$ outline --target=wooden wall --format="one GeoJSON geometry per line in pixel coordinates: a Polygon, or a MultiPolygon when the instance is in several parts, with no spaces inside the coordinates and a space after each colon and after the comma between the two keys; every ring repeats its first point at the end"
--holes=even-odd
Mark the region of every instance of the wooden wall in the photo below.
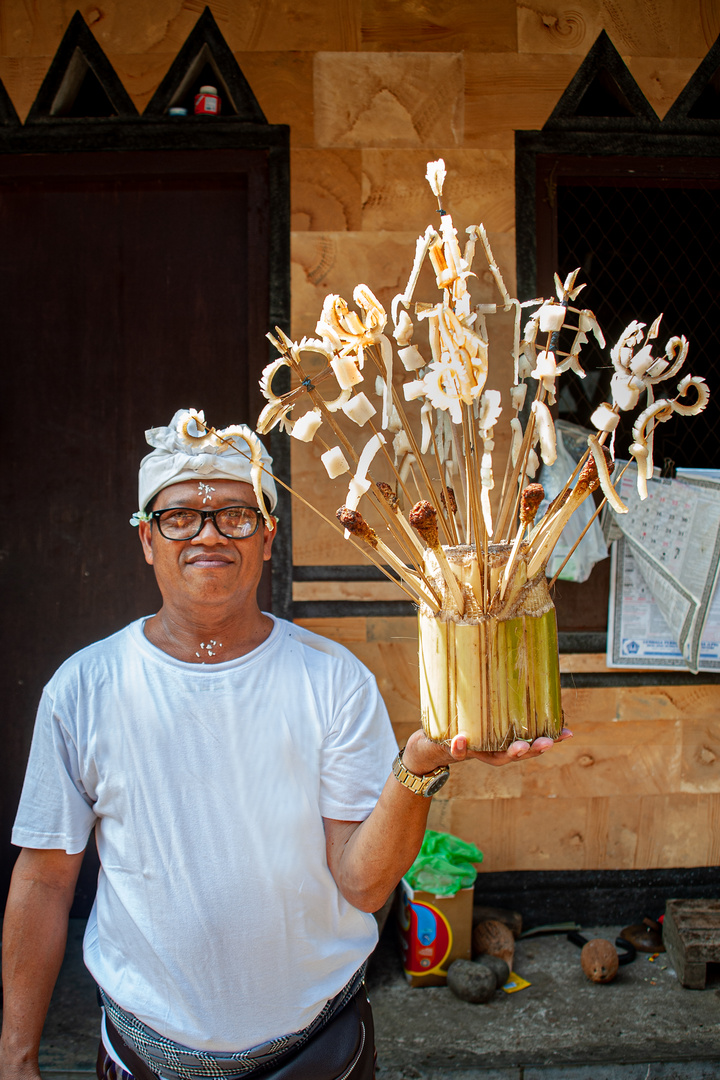
{"type": "MultiPolygon", "coordinates": [[[[661,118],[720,32],[718,0],[579,0],[570,11],[556,1],[469,0],[209,0],[213,14],[270,122],[290,124],[292,135],[292,265],[293,335],[312,334],[325,294],[336,291],[348,297],[357,282],[366,282],[386,304],[405,284],[418,233],[433,219],[434,205],[423,179],[426,161],[443,155],[448,166],[447,203],[461,226],[483,219],[511,291],[514,286],[514,130],[541,127],[603,27],[661,118]]],[[[713,865],[720,859],[720,694],[700,682],[690,687],[565,690],[563,702],[576,739],[537,762],[496,771],[476,763],[457,770],[432,808],[432,824],[477,842],[485,853],[484,870],[619,869],[713,865]]],[[[141,112],[204,9],[204,0],[97,1],[80,10],[141,112]]],[[[21,118],[25,118],[75,8],[76,0],[4,0],[0,8],[0,76],[21,118]]],[[[377,675],[401,740],[417,725],[416,638],[413,619],[346,619],[313,621],[312,628],[346,643],[377,675]]],[[[360,563],[361,556],[297,504],[294,517],[295,564],[360,563]]],[[[392,584],[302,582],[295,585],[295,599],[396,599],[392,584]]],[[[293,481],[300,491],[312,491],[331,516],[341,499],[321,482],[315,449],[293,445],[293,481]]],[[[507,371],[500,362],[492,374],[495,385],[506,385],[507,371]]],[[[565,657],[565,666],[601,663],[565,657]]],[[[490,300],[491,281],[479,281],[490,300]]]]}

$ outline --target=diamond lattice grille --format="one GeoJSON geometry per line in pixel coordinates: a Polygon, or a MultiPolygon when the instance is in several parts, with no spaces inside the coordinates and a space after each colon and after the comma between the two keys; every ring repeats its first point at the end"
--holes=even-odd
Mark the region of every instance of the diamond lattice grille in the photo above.
{"type": "MultiPolygon", "coordinates": [[[[658,353],[671,335],[684,334],[691,343],[684,371],[705,377],[715,395],[704,414],[693,419],[672,419],[656,429],[655,464],[669,457],[679,466],[720,467],[720,433],[716,432],[720,379],[720,190],[709,187],[607,186],[558,186],[558,258],[561,277],[579,265],[588,284],[578,300],[595,311],[610,346],[633,317],[648,324],[663,311],[658,353]]],[[[606,366],[597,375],[591,370],[610,361],[594,344],[585,346],[583,357],[592,373],[583,381],[569,371],[561,380],[560,416],[589,428],[589,417],[599,401],[608,400],[611,367],[606,366]]],[[[631,421],[623,420],[618,431],[616,451],[623,455],[629,443],[631,421]]],[[[676,380],[667,384],[673,395],[676,380]]]]}

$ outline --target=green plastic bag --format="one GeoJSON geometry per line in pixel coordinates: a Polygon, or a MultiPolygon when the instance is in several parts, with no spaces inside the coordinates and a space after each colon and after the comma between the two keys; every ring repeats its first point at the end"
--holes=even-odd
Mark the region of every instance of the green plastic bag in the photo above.
{"type": "Polygon", "coordinates": [[[482,862],[483,854],[477,847],[450,834],[427,830],[419,853],[415,861],[405,875],[405,879],[413,889],[426,891],[438,896],[450,896],[465,888],[471,887],[475,881],[477,871],[473,863],[482,862]]]}

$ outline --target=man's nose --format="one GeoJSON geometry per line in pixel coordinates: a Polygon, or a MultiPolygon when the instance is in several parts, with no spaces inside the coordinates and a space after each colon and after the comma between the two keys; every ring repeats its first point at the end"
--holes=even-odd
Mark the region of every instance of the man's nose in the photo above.
{"type": "Polygon", "coordinates": [[[219,531],[212,518],[209,517],[204,520],[203,526],[198,534],[194,537],[192,542],[205,543],[226,543],[227,539],[219,531]]]}

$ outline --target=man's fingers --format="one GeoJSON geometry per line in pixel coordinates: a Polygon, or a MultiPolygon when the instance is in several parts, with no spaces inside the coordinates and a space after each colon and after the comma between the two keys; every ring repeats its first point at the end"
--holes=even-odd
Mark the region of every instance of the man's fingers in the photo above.
{"type": "Polygon", "coordinates": [[[553,740],[548,737],[540,737],[532,742],[532,748],[541,752],[541,753],[553,746],[553,740]]]}
{"type": "Polygon", "coordinates": [[[513,742],[503,751],[492,752],[484,751],[473,751],[468,749],[468,737],[466,733],[459,733],[451,740],[449,750],[453,761],[462,761],[471,757],[483,760],[490,764],[498,765],[527,757],[532,758],[540,755],[553,746],[554,741],[558,742],[571,738],[573,733],[568,728],[563,728],[556,741],[547,736],[541,736],[532,741],[518,739],[513,742]]]}
{"type": "Polygon", "coordinates": [[[507,749],[507,753],[510,758],[518,758],[524,756],[530,749],[530,743],[524,740],[515,740],[507,749]]]}
{"type": "Polygon", "coordinates": [[[467,736],[463,733],[459,733],[451,740],[450,750],[452,757],[456,760],[463,760],[466,758],[468,749],[468,743],[467,736]]]}

